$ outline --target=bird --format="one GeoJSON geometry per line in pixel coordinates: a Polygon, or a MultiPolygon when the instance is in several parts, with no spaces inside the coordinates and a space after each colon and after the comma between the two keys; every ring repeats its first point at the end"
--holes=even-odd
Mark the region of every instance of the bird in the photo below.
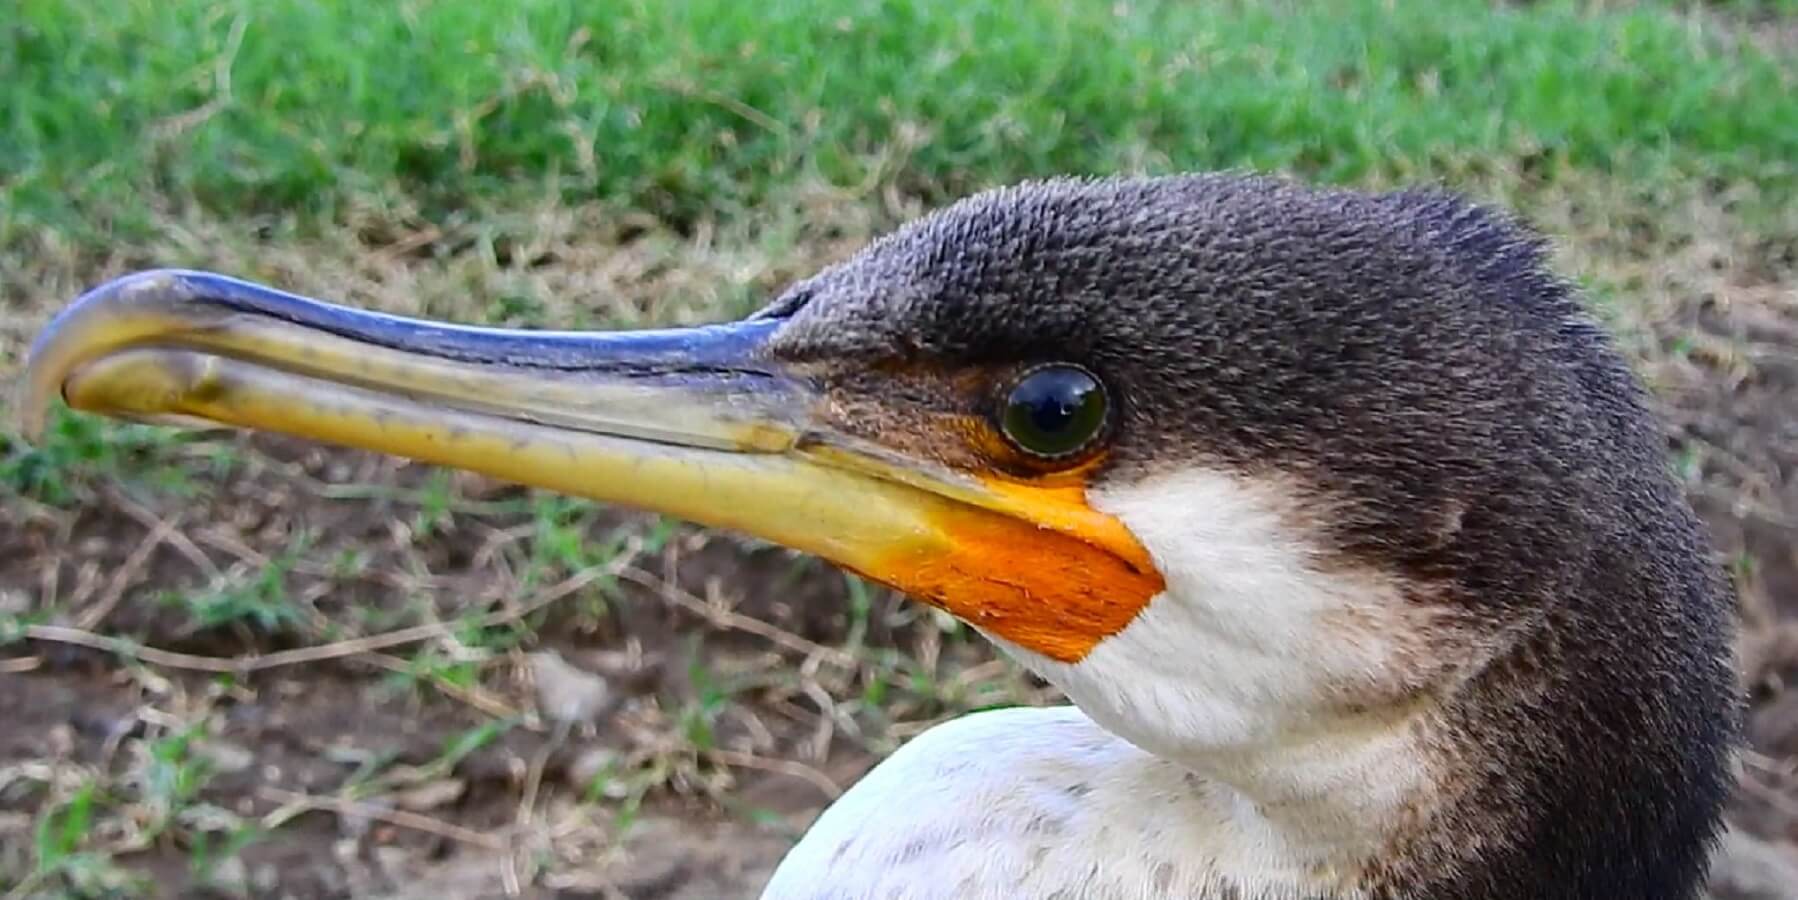
{"type": "Polygon", "coordinates": [[[737,322],[620,332],[509,330],[418,320],[353,309],[217,274],[163,269],[122,277],[82,295],[47,325],[29,353],[21,405],[29,434],[55,402],[133,420],[259,429],[389,453],[680,517],[813,553],[961,619],[1066,696],[1068,705],[984,710],[933,727],[902,746],[824,811],[773,871],[764,898],[1364,898],[1693,898],[1701,888],[1728,794],[1742,707],[1734,673],[1734,594],[1672,472],[1650,395],[1573,283],[1553,270],[1549,242],[1509,213],[1437,186],[1367,191],[1260,173],[1050,178],[986,190],[947,204],[782,290],[737,322]]]}

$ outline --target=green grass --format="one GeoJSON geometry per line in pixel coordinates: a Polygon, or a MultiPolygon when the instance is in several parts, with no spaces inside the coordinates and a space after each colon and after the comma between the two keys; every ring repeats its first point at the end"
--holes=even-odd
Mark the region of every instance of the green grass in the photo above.
{"type": "Polygon", "coordinates": [[[1235,167],[1276,168],[1337,182],[1436,174],[1476,157],[1545,161],[1632,177],[1698,176],[1789,185],[1798,153],[1798,97],[1789,68],[1746,47],[1725,48],[1714,21],[1658,5],[1605,11],[1549,2],[1522,7],[1462,0],[1407,5],[1399,16],[1375,0],[1330,5],[1155,2],[1009,5],[858,0],[696,0],[689,2],[352,3],[342,0],[16,0],[0,35],[0,238],[47,225],[77,234],[147,225],[146,206],[196,205],[221,217],[336,215],[346,204],[410,203],[430,214],[526,194],[596,199],[685,221],[756,203],[790,182],[892,183],[936,198],[996,182],[1060,173],[1235,167]]]}
{"type": "Polygon", "coordinates": [[[97,788],[92,782],[81,785],[65,802],[50,806],[37,820],[35,831],[35,868],[19,884],[8,886],[0,878],[0,886],[9,887],[7,897],[46,896],[36,891],[53,884],[61,889],[57,896],[85,897],[114,895],[127,890],[145,888],[144,880],[122,869],[107,855],[83,850],[94,822],[97,788]]]}
{"type": "MultiPolygon", "coordinates": [[[[56,506],[69,506],[84,498],[94,483],[109,482],[137,485],[156,491],[189,496],[205,488],[192,477],[210,468],[212,476],[223,475],[233,464],[227,447],[196,444],[193,435],[154,426],[114,422],[57,407],[41,440],[32,445],[0,428],[0,498],[21,497],[56,506]],[[181,450],[192,445],[210,460],[181,459],[181,450]]],[[[0,402],[0,415],[6,411],[0,402]]]]}
{"type": "Polygon", "coordinates": [[[274,634],[299,626],[303,618],[286,591],[287,578],[296,561],[304,556],[308,539],[303,533],[294,538],[288,550],[258,569],[228,577],[221,582],[202,589],[163,592],[157,600],[162,605],[179,611],[187,621],[187,628],[195,632],[232,626],[249,629],[266,634],[274,634]]]}

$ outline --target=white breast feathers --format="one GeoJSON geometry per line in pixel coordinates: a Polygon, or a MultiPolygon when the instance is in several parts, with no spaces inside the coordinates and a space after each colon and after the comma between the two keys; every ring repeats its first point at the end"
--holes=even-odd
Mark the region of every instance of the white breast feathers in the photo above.
{"type": "Polygon", "coordinates": [[[1108,734],[1072,707],[1007,709],[979,713],[935,727],[902,748],[826,811],[780,865],[763,900],[948,900],[1041,900],[1079,897],[1094,900],[1289,896],[1303,876],[1268,866],[1285,854],[1276,837],[1243,831],[1230,792],[1108,734]],[[1248,883],[1233,874],[1239,866],[1254,873],[1248,883]]]}

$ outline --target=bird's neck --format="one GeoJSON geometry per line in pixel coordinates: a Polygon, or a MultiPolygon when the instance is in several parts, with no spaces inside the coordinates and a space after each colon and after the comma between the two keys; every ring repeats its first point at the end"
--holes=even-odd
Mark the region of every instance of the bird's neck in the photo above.
{"type": "Polygon", "coordinates": [[[1193,814],[1221,822],[1215,840],[1219,871],[1240,877],[1244,884],[1291,884],[1310,896],[1357,896],[1372,870],[1390,868],[1394,854],[1416,843],[1453,797],[1439,755],[1430,751],[1438,739],[1435,711],[1421,703],[1415,707],[1367,715],[1344,729],[1340,720],[1313,733],[1286,735],[1278,742],[1247,748],[1168,756],[1144,755],[1141,765],[1172,765],[1189,774],[1188,784],[1195,786],[1193,814]]]}
{"type": "MultiPolygon", "coordinates": [[[[1144,826],[1137,839],[1204,859],[1216,876],[1215,896],[1459,900],[1470,897],[1580,898],[1606,895],[1685,900],[1698,889],[1727,782],[1722,725],[1701,718],[1684,723],[1643,707],[1635,688],[1611,683],[1631,676],[1574,660],[1579,677],[1546,675],[1539,656],[1516,647],[1448,697],[1420,696],[1416,702],[1280,733],[1278,740],[1199,746],[1168,739],[1167,714],[1124,716],[1116,704],[1083,703],[1092,727],[1110,733],[1121,750],[1106,758],[1114,790],[1098,804],[1105,819],[1144,826]],[[1594,733],[1630,734],[1630,742],[1593,743],[1594,733]],[[1170,814],[1194,826],[1178,833],[1165,827],[1170,814]],[[1663,716],[1646,730],[1628,720],[1648,714],[1663,716]],[[1582,705],[1583,691],[1608,699],[1606,706],[1582,705]],[[1140,811],[1152,808],[1162,814],[1146,821],[1140,811]]],[[[1677,680],[1655,683],[1653,697],[1682,690],[1677,680]]]]}

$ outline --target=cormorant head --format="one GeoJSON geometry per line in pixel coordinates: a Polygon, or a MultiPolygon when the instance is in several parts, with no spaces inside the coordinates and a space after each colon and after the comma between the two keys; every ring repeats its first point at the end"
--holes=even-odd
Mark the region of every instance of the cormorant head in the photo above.
{"type": "MultiPolygon", "coordinates": [[[[1731,706],[1726,592],[1661,457],[1660,438],[1637,383],[1564,283],[1547,272],[1540,243],[1497,215],[1440,193],[1365,195],[1233,175],[1043,182],[981,194],[914,223],[788,291],[747,321],[692,329],[611,334],[512,332],[424,323],[338,308],[212,275],[162,271],[119,280],[86,296],[47,329],[30,357],[28,414],[61,395],[73,406],[143,419],[222,422],[381,450],[740,530],[818,554],[950,612],[1007,646],[1118,735],[1272,801],[1301,793],[1348,736],[1389,755],[1393,802],[1426,817],[1422,794],[1505,793],[1468,755],[1506,761],[1484,769],[1554,784],[1587,738],[1621,742],[1619,769],[1678,779],[1681,796],[1652,810],[1682,835],[1707,835],[1715,818],[1731,706]]],[[[1584,773],[1576,779],[1607,810],[1644,781],[1584,773]]],[[[1393,812],[1372,799],[1336,810],[1348,819],[1393,812]]],[[[1344,791],[1339,772],[1309,784],[1312,791],[1344,791]]]]}

